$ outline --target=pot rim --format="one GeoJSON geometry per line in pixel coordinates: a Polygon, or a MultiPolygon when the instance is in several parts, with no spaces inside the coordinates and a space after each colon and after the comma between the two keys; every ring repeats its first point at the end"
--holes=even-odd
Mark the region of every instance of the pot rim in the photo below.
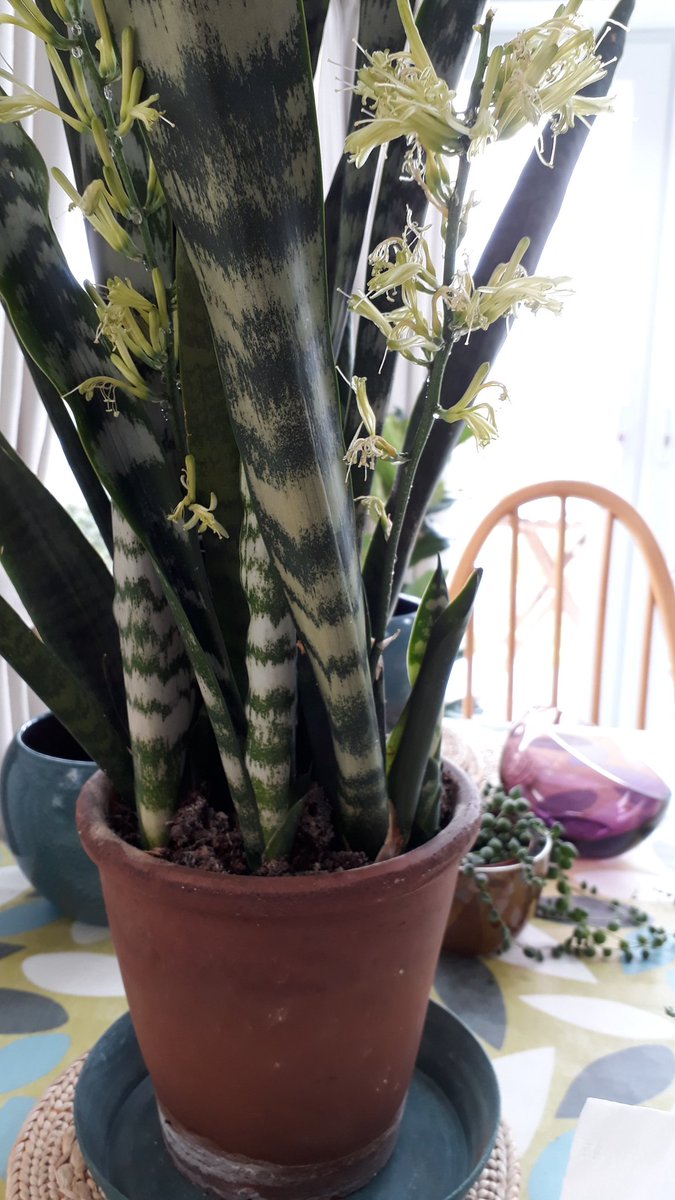
{"type": "Polygon", "coordinates": [[[52,711],[48,709],[34,717],[30,718],[21,725],[14,735],[14,740],[23,752],[39,760],[62,764],[66,767],[96,767],[96,763],[90,757],[82,758],[72,758],[61,755],[55,755],[36,749],[25,742],[25,734],[32,728],[47,720],[52,720],[58,725],[65,729],[52,711]]]}
{"type": "Polygon", "coordinates": [[[460,861],[472,843],[480,820],[481,802],[477,787],[461,768],[448,763],[459,785],[458,804],[451,821],[430,841],[393,859],[337,872],[278,876],[257,876],[210,872],[168,862],[130,845],[113,832],[107,820],[108,799],[113,787],[100,769],[84,784],[77,801],[76,826],[84,848],[98,866],[127,867],[137,875],[154,876],[153,884],[174,888],[178,887],[190,894],[211,895],[225,892],[243,898],[256,894],[264,899],[304,897],[309,890],[322,896],[346,892],[370,882],[396,884],[406,882],[410,885],[410,875],[418,876],[420,884],[444,868],[449,857],[454,856],[460,861]]]}
{"type": "MultiPolygon", "coordinates": [[[[516,860],[505,863],[487,863],[479,867],[475,867],[474,874],[479,873],[488,873],[492,876],[504,875],[517,870],[522,870],[523,864],[516,860]]],[[[552,848],[552,838],[549,832],[545,837],[541,848],[530,860],[532,866],[540,865],[550,853],[552,848]]]]}

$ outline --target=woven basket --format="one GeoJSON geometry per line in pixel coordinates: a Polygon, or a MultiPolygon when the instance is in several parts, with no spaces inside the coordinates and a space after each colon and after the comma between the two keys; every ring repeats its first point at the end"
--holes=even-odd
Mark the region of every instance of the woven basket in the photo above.
{"type": "MultiPolygon", "coordinates": [[[[6,1200],[105,1200],[88,1171],[75,1136],[73,1106],[76,1083],[84,1060],[85,1055],[72,1064],[48,1089],[27,1118],[9,1159],[7,1181],[6,1200]]],[[[520,1193],[520,1169],[508,1129],[502,1123],[493,1153],[485,1170],[477,1183],[468,1194],[466,1200],[518,1200],[520,1193]]]]}

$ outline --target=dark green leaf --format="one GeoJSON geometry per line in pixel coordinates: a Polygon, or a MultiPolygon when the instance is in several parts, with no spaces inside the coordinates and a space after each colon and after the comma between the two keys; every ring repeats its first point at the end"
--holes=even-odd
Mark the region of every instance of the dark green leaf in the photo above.
{"type": "Polygon", "coordinates": [[[305,796],[293,803],[289,810],[282,825],[274,833],[266,845],[265,858],[267,862],[282,858],[287,858],[291,852],[305,804],[305,796]]]}
{"type": "Polygon", "coordinates": [[[451,545],[451,539],[438,531],[434,525],[426,521],[422,524],[410,561],[410,566],[414,566],[432,557],[442,553],[451,545]]]}
{"type": "Polygon", "coordinates": [[[248,849],[262,853],[262,839],[251,789],[244,767],[240,738],[244,730],[244,715],[212,606],[198,537],[166,519],[182,495],[179,477],[183,462],[172,436],[168,407],[130,401],[118,392],[118,416],[109,414],[99,396],[87,403],[76,390],[78,384],[94,375],[116,376],[102,343],[95,340],[98,323],[93,306],[70,272],[47,215],[48,182],[46,168],[35,146],[17,126],[0,124],[0,153],[6,170],[0,175],[0,290],[24,349],[70,403],[83,444],[103,485],[151,555],[185,643],[216,732],[222,761],[248,849]]]}
{"type": "Polygon", "coordinates": [[[83,448],[74,423],[63,399],[32,358],[27,357],[26,364],[75,479],[82,493],[108,552],[112,555],[112,535],[110,502],[83,448]]]}
{"type": "Polygon", "coordinates": [[[134,791],[129,750],[119,737],[95,698],[81,682],[25,624],[6,601],[0,597],[0,654],[38,696],[100,767],[107,773],[120,795],[129,796],[134,791]]]}
{"type": "MultiPolygon", "coordinates": [[[[414,686],[427,649],[433,624],[448,605],[448,592],[440,556],[435,569],[428,582],[417,610],[411,631],[407,651],[407,669],[410,686],[414,686]]],[[[410,696],[395,726],[391,731],[387,740],[387,768],[389,773],[398,751],[408,719],[411,701],[410,696]]]]}
{"type": "Polygon", "coordinates": [[[436,725],[442,709],[449,676],[467,626],[482,572],[476,570],[462,591],[447,607],[434,623],[420,671],[409,700],[406,724],[389,776],[389,791],[396,810],[400,830],[405,840],[409,837],[416,815],[427,767],[436,739],[436,725]]]}
{"type": "Polygon", "coordinates": [[[304,11],[312,70],[315,73],[322,40],[325,22],[329,6],[329,0],[303,0],[304,11]]]}
{"type": "Polygon", "coordinates": [[[107,719],[121,736],[126,736],[126,711],[119,640],[112,610],[114,586],[110,572],[72,519],[15,453],[5,438],[0,435],[0,561],[10,577],[40,636],[95,699],[107,719]]]}
{"type": "Polygon", "coordinates": [[[408,646],[407,663],[409,680],[412,686],[416,682],[428,645],[433,625],[442,612],[447,608],[449,599],[446,581],[441,561],[439,555],[435,570],[425,592],[416,614],[408,646]]]}

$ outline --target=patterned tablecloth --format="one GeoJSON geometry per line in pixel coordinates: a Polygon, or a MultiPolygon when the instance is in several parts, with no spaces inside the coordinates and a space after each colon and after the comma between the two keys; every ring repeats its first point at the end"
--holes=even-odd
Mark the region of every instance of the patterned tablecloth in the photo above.
{"type": "MultiPolygon", "coordinates": [[[[675,1003],[675,941],[643,962],[639,956],[631,963],[546,957],[536,964],[522,952],[525,945],[547,948],[564,937],[565,927],[538,920],[526,928],[518,945],[502,957],[480,960],[443,958],[437,975],[435,996],[459,1014],[481,1039],[494,1062],[501,1088],[504,1114],[513,1130],[524,1166],[524,1199],[558,1200],[576,1120],[588,1095],[675,1111],[675,1021],[665,1010],[675,1003]]],[[[85,1051],[126,1008],[119,972],[107,931],[62,919],[48,902],[31,892],[8,850],[0,843],[0,1200],[4,1197],[4,1175],[8,1152],[32,1104],[68,1063],[85,1051]]],[[[578,864],[576,875],[599,889],[592,903],[602,914],[604,897],[638,903],[669,930],[675,930],[675,804],[663,824],[644,844],[623,858],[578,864]]],[[[654,763],[664,774],[663,754],[654,763]]]]}

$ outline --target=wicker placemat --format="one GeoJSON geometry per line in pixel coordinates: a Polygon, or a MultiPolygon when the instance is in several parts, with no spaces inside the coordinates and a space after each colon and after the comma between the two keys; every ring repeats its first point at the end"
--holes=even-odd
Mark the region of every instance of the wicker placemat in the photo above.
{"type": "MultiPolygon", "coordinates": [[[[75,1086],[86,1055],[73,1063],[48,1089],[27,1118],[9,1159],[7,1181],[6,1200],[105,1200],[89,1173],[76,1140],[73,1119],[73,1106],[75,1086]]],[[[493,1153],[481,1178],[468,1194],[466,1200],[518,1200],[520,1193],[520,1170],[510,1134],[506,1126],[502,1123],[493,1153]]]]}

